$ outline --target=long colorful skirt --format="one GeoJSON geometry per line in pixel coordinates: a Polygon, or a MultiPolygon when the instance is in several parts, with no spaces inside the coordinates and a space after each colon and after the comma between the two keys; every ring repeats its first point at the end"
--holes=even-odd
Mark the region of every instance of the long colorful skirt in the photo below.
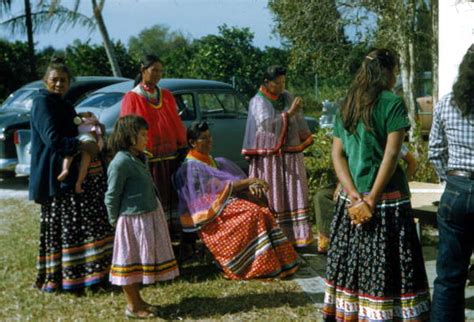
{"type": "Polygon", "coordinates": [[[179,275],[178,266],[172,248],[166,220],[161,205],[159,205],[156,210],[145,214],[120,216],[117,223],[110,280],[112,284],[119,285],[128,285],[137,283],[150,284],[175,278],[179,275]]]}
{"type": "Polygon", "coordinates": [[[103,197],[106,190],[106,183],[105,176],[101,174],[88,175],[83,184],[84,194],[75,194],[70,192],[57,195],[41,205],[39,253],[37,260],[38,273],[36,282],[36,286],[43,291],[75,291],[107,281],[110,267],[113,243],[113,229],[108,222],[106,209],[103,201],[103,197]]]}
{"type": "Polygon", "coordinates": [[[259,206],[251,202],[242,199],[234,198],[223,210],[220,215],[204,226],[199,232],[200,238],[212,254],[223,270],[226,278],[233,279],[274,278],[281,278],[291,275],[297,271],[299,267],[297,254],[277,224],[272,214],[268,208],[259,206]]]}
{"type": "Polygon", "coordinates": [[[302,153],[293,153],[289,154],[264,156],[259,156],[252,158],[249,170],[249,177],[254,177],[262,179],[268,182],[270,186],[267,196],[271,207],[275,214],[277,222],[288,239],[295,247],[303,247],[309,245],[313,240],[309,215],[308,188],[306,170],[302,153]]]}
{"type": "Polygon", "coordinates": [[[331,228],[331,240],[328,255],[326,278],[326,287],[323,312],[326,320],[349,321],[425,321],[429,320],[430,304],[429,288],[420,244],[413,219],[409,197],[401,197],[400,193],[395,192],[384,195],[378,204],[373,219],[359,227],[351,225],[346,208],[349,199],[343,193],[339,195],[331,228]]]}

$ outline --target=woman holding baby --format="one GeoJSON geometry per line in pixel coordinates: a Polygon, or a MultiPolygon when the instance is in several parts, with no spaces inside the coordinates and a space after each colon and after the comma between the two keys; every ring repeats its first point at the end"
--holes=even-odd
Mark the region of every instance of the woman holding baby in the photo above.
{"type": "Polygon", "coordinates": [[[61,58],[53,58],[44,75],[45,90],[41,90],[34,100],[31,117],[31,164],[29,193],[30,199],[41,205],[39,252],[36,265],[38,270],[36,285],[41,291],[76,291],[107,281],[113,244],[113,231],[107,220],[107,213],[103,201],[106,188],[106,180],[102,163],[95,153],[88,148],[92,144],[79,140],[78,126],[82,121],[70,104],[64,100],[63,96],[68,89],[72,79],[71,73],[61,58]],[[88,165],[85,177],[78,190],[76,186],[79,176],[79,164],[85,152],[92,156],[88,165]],[[71,164],[64,166],[68,157],[71,164]]]}

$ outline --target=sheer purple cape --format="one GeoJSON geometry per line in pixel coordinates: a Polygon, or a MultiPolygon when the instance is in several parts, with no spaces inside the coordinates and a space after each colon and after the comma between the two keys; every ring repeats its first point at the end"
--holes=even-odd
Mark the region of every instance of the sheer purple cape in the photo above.
{"type": "Polygon", "coordinates": [[[246,177],[245,173],[234,163],[224,158],[218,158],[214,159],[217,165],[217,169],[201,161],[187,157],[175,175],[175,183],[179,198],[179,204],[178,209],[183,230],[189,232],[200,230],[202,226],[211,221],[220,214],[232,194],[232,183],[246,177]]]}
{"type": "Polygon", "coordinates": [[[287,112],[293,100],[291,95],[285,91],[282,95],[284,99],[284,106],[282,110],[275,109],[270,100],[260,92],[252,98],[249,104],[249,110],[245,135],[243,145],[242,154],[249,156],[256,155],[266,155],[279,154],[283,152],[301,152],[307,147],[312,144],[312,136],[301,109],[293,116],[289,117],[287,112]]]}

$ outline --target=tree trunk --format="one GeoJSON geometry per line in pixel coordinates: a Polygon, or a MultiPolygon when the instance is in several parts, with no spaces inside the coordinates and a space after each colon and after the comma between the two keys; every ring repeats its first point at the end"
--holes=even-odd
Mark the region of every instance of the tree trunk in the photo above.
{"type": "Polygon", "coordinates": [[[438,0],[432,0],[431,3],[432,25],[432,33],[433,35],[431,53],[432,51],[432,93],[433,111],[439,98],[439,93],[438,88],[439,84],[438,71],[438,50],[439,28],[439,19],[438,15],[439,9],[438,4],[438,0]]]}
{"type": "Polygon", "coordinates": [[[407,21],[408,25],[405,30],[404,35],[400,35],[398,38],[401,50],[400,55],[400,68],[402,80],[404,97],[408,110],[408,114],[411,126],[411,129],[409,137],[411,142],[417,142],[418,130],[416,111],[416,105],[414,91],[415,93],[415,81],[416,65],[414,45],[415,43],[415,0],[409,0],[407,4],[407,21]]]}
{"type": "Polygon", "coordinates": [[[414,64],[413,60],[410,56],[410,52],[412,51],[413,43],[403,42],[401,47],[400,54],[400,71],[402,80],[403,90],[403,94],[405,102],[407,106],[409,119],[411,125],[410,138],[411,143],[415,140],[415,134],[417,131],[416,112],[416,108],[414,94],[414,70],[411,69],[414,68],[414,64]]]}
{"type": "Polygon", "coordinates": [[[107,29],[101,13],[102,11],[102,5],[97,5],[97,0],[92,0],[92,5],[95,19],[103,40],[104,47],[106,51],[112,71],[114,76],[118,77],[122,76],[121,72],[115,53],[112,42],[109,37],[107,29]]]}
{"type": "Polygon", "coordinates": [[[28,52],[30,71],[30,80],[37,80],[36,65],[36,61],[34,45],[33,31],[33,27],[30,0],[24,0],[25,10],[25,23],[27,32],[28,52]]]}

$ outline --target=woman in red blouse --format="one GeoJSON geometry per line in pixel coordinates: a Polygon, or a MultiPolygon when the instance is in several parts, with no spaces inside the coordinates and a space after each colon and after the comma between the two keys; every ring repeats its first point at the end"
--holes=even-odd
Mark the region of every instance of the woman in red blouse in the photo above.
{"type": "Polygon", "coordinates": [[[171,205],[177,203],[177,197],[171,183],[171,176],[179,166],[178,161],[178,150],[186,146],[186,134],[185,129],[177,112],[177,108],[175,100],[170,91],[157,86],[163,74],[163,63],[156,55],[146,55],[143,60],[140,67],[140,72],[135,81],[135,87],[125,95],[122,104],[120,116],[131,114],[139,115],[147,121],[149,129],[148,136],[147,150],[149,157],[150,170],[159,193],[160,200],[163,206],[165,213],[170,214],[171,205]]]}

